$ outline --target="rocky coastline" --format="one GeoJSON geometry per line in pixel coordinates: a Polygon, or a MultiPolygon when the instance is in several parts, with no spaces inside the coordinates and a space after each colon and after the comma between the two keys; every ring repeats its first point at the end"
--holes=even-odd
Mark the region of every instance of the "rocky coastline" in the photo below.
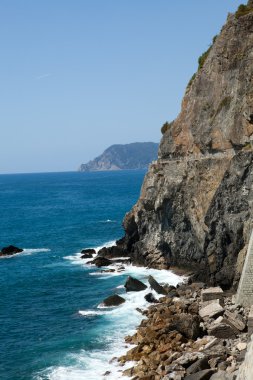
{"type": "MultiPolygon", "coordinates": [[[[192,274],[181,271],[182,281],[177,287],[167,284],[159,284],[153,276],[148,277],[148,293],[144,296],[150,305],[146,310],[137,309],[144,316],[134,335],[125,337],[126,344],[133,346],[123,356],[111,359],[121,367],[121,375],[137,380],[235,380],[238,375],[238,370],[244,359],[252,328],[253,319],[249,309],[236,304],[234,291],[224,291],[219,287],[209,287],[205,282],[196,282],[192,274]],[[124,368],[127,363],[127,369],[124,368]]],[[[93,260],[87,262],[100,268],[101,272],[116,271],[124,272],[124,266],[117,247],[102,248],[97,254],[93,254],[93,260]],[[101,265],[101,259],[106,261],[101,265]],[[109,249],[108,256],[105,254],[109,249]]],[[[147,285],[132,277],[128,277],[124,285],[126,292],[137,292],[147,289],[147,285]]],[[[117,307],[125,302],[124,294],[112,294],[103,301],[102,305],[109,307],[117,307]]],[[[102,377],[109,380],[110,370],[102,377]]]]}

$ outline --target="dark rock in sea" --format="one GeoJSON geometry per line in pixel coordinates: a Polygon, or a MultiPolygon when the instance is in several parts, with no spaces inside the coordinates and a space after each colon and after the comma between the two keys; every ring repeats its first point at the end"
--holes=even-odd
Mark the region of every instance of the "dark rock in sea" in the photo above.
{"type": "Polygon", "coordinates": [[[144,298],[145,298],[147,302],[151,303],[155,303],[159,302],[154,296],[152,293],[148,293],[144,298]]]}
{"type": "Polygon", "coordinates": [[[89,249],[83,249],[81,250],[81,254],[95,254],[96,253],[95,249],[87,248],[89,249]]]}
{"type": "Polygon", "coordinates": [[[9,255],[14,255],[14,254],[23,252],[23,249],[16,247],[12,245],[5,247],[2,248],[0,252],[0,256],[9,255]]]}
{"type": "Polygon", "coordinates": [[[163,286],[161,286],[151,275],[148,277],[148,281],[152,289],[156,291],[158,294],[167,295],[167,292],[163,286]]]}
{"type": "Polygon", "coordinates": [[[86,253],[82,255],[81,258],[82,259],[94,258],[92,257],[94,256],[90,253],[86,253]]]}
{"type": "Polygon", "coordinates": [[[129,276],[126,281],[125,285],[126,291],[141,291],[146,289],[147,287],[146,285],[137,279],[133,278],[134,277],[129,276]]]}
{"type": "Polygon", "coordinates": [[[125,251],[121,246],[115,246],[117,245],[109,247],[104,247],[99,250],[98,252],[98,256],[105,257],[109,259],[113,258],[122,257],[126,256],[126,252],[125,251]]]}
{"type": "Polygon", "coordinates": [[[111,307],[113,306],[117,306],[125,302],[125,299],[122,297],[116,294],[112,295],[108,297],[104,300],[102,304],[103,304],[103,306],[111,307]]]}
{"type": "Polygon", "coordinates": [[[92,261],[90,263],[94,264],[98,267],[108,266],[112,264],[112,261],[106,258],[102,257],[97,257],[92,261]]]}

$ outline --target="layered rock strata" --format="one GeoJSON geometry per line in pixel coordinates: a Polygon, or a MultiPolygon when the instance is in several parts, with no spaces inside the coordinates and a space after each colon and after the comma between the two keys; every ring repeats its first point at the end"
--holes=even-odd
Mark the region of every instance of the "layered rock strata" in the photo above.
{"type": "Polygon", "coordinates": [[[229,15],[225,25],[204,57],[194,79],[188,85],[182,103],[182,108],[178,117],[164,129],[164,134],[160,143],[158,160],[151,164],[143,184],[140,197],[137,203],[124,219],[125,238],[119,242],[119,247],[130,254],[135,263],[160,268],[175,266],[192,270],[198,278],[208,280],[213,284],[219,284],[226,288],[237,286],[242,268],[252,227],[253,165],[253,155],[251,143],[253,136],[253,6],[251,0],[243,12],[229,15]]]}

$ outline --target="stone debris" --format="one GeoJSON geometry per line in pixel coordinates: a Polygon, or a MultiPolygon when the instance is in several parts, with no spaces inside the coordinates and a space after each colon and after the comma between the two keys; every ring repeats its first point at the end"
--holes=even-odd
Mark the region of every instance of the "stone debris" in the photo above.
{"type": "Polygon", "coordinates": [[[224,313],[224,310],[222,306],[215,299],[215,302],[213,302],[208,305],[204,307],[199,310],[199,315],[203,318],[207,317],[211,318],[224,313]]]}
{"type": "Polygon", "coordinates": [[[160,298],[159,303],[153,304],[141,313],[146,317],[141,323],[134,335],[125,337],[126,343],[133,344],[132,348],[124,355],[117,359],[122,366],[129,361],[135,365],[123,371],[123,375],[131,377],[136,380],[203,380],[208,379],[233,380],[245,355],[248,337],[245,325],[249,310],[235,305],[230,297],[224,297],[224,307],[220,306],[220,301],[217,297],[210,304],[206,305],[207,301],[203,301],[201,289],[193,283],[179,285],[176,290],[179,297],[172,298],[168,295],[160,298]],[[207,308],[212,309],[208,314],[202,310],[207,308]],[[219,313],[223,314],[217,317],[219,313]]]}
{"type": "Polygon", "coordinates": [[[224,295],[223,290],[219,287],[210,287],[212,288],[204,289],[203,288],[201,296],[202,302],[214,300],[219,299],[223,299],[224,295]]]}

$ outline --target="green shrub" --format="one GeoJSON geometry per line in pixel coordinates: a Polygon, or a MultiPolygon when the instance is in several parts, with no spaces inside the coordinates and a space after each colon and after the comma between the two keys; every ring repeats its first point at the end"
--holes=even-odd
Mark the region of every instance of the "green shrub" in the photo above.
{"type": "Polygon", "coordinates": [[[248,6],[249,5],[240,4],[235,14],[235,17],[238,18],[239,18],[251,12],[253,12],[253,8],[248,6]]]}
{"type": "Polygon", "coordinates": [[[162,126],[161,131],[162,135],[163,134],[172,126],[173,122],[170,122],[170,123],[166,121],[162,126]]]}
{"type": "Polygon", "coordinates": [[[187,85],[187,89],[190,88],[190,87],[196,76],[196,73],[194,73],[189,81],[187,85]]]}
{"type": "Polygon", "coordinates": [[[210,46],[198,59],[198,70],[200,70],[203,66],[208,56],[212,46],[210,46]]]}

